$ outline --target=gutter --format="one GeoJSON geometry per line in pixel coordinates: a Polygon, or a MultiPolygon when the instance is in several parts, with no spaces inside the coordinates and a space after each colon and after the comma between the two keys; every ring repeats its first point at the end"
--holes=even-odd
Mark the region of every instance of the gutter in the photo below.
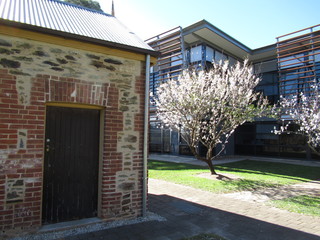
{"type": "Polygon", "coordinates": [[[148,184],[148,174],[147,170],[148,156],[148,143],[149,123],[149,89],[150,69],[150,54],[146,55],[146,61],[145,88],[145,99],[144,120],[144,132],[143,153],[143,186],[142,207],[142,216],[146,218],[147,212],[147,204],[148,184]]]}

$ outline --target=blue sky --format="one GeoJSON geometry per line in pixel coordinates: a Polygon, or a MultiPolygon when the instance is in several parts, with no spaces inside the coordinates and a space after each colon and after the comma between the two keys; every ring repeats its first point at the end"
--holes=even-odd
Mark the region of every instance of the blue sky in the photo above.
{"type": "MultiPolygon", "coordinates": [[[[116,17],[125,25],[142,39],[146,39],[154,36],[160,33],[178,26],[186,27],[194,23],[204,19],[247,46],[253,49],[275,43],[278,36],[315,25],[320,24],[320,0],[191,0],[114,0],[116,17]]],[[[103,10],[107,13],[111,13],[111,4],[112,0],[98,0],[103,10]]]]}

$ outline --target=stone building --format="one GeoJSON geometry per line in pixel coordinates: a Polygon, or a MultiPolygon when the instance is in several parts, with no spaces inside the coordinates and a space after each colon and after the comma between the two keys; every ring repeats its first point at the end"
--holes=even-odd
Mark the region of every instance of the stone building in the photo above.
{"type": "Polygon", "coordinates": [[[97,218],[110,221],[118,219],[134,218],[142,215],[146,210],[146,182],[145,171],[146,149],[144,129],[146,125],[145,114],[147,107],[145,103],[145,93],[149,64],[155,61],[154,57],[156,52],[126,28],[113,16],[54,0],[1,0],[0,5],[0,234],[5,236],[21,232],[35,231],[44,225],[86,218],[97,218]]]}

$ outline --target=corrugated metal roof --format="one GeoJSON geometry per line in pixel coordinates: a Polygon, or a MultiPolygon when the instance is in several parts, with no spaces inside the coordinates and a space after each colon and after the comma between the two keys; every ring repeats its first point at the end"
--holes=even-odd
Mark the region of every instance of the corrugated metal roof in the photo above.
{"type": "Polygon", "coordinates": [[[118,19],[111,15],[71,4],[54,0],[0,0],[0,18],[2,19],[24,24],[52,30],[77,35],[91,39],[106,41],[106,45],[113,43],[120,47],[123,46],[124,48],[129,47],[139,50],[153,51],[153,49],[136,35],[123,25],[118,19]]]}

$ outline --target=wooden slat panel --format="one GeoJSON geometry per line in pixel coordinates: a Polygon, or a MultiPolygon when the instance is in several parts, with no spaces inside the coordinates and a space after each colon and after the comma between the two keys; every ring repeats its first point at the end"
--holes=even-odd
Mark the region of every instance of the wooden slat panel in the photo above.
{"type": "Polygon", "coordinates": [[[295,52],[282,55],[278,56],[281,58],[294,55],[297,54],[306,52],[310,52],[314,50],[320,49],[320,46],[316,46],[318,47],[314,47],[311,49],[307,48],[309,49],[305,49],[300,51],[295,51],[295,52]]]}
{"type": "Polygon", "coordinates": [[[170,56],[165,57],[161,57],[160,61],[159,59],[158,62],[158,63],[164,60],[166,60],[176,56],[182,55],[182,53],[181,52],[177,52],[177,53],[169,55],[170,56]]]}
{"type": "MultiPolygon", "coordinates": [[[[297,33],[312,29],[320,26],[320,24],[319,24],[317,25],[316,25],[306,28],[296,31],[283,35],[282,35],[276,38],[278,39],[288,36],[293,35],[297,33]]],[[[311,33],[306,33],[308,34],[301,34],[300,36],[292,37],[294,38],[298,38],[302,36],[310,34],[311,33]]],[[[287,41],[291,41],[289,40],[293,38],[289,38],[282,41],[279,41],[279,43],[287,41]]]]}
{"type": "MultiPolygon", "coordinates": [[[[296,62],[292,63],[283,65],[281,64],[281,68],[283,68],[293,65],[297,65],[298,63],[296,62]]],[[[299,61],[299,63],[300,64],[304,63],[313,62],[309,59],[304,61],[299,61]]],[[[297,60],[295,59],[292,59],[289,61],[293,60],[297,60]]],[[[280,62],[277,63],[281,63],[281,60],[280,62]]],[[[282,61],[282,62],[286,62],[284,61],[282,61]]]]}
{"type": "Polygon", "coordinates": [[[295,78],[282,80],[280,78],[279,82],[284,82],[296,80],[301,79],[305,79],[309,78],[314,79],[315,75],[311,75],[309,76],[304,76],[295,78]]]}
{"type": "Polygon", "coordinates": [[[298,66],[300,67],[287,68],[280,70],[279,69],[279,73],[288,72],[295,70],[304,69],[310,68],[314,68],[314,67],[313,63],[311,66],[311,64],[309,65],[305,66],[307,65],[298,66]]]}
{"type": "Polygon", "coordinates": [[[291,45],[297,45],[295,44],[299,43],[312,40],[316,38],[319,38],[319,35],[314,35],[316,36],[311,36],[307,38],[302,38],[301,40],[299,36],[298,39],[299,40],[293,41],[288,41],[290,42],[284,41],[285,42],[281,44],[281,43],[277,45],[277,49],[283,48],[291,45]]]}
{"type": "MultiPolygon", "coordinates": [[[[297,45],[293,47],[284,49],[283,50],[279,50],[282,47],[279,47],[277,52],[281,57],[281,54],[284,52],[286,52],[299,49],[302,48],[307,47],[306,50],[312,51],[313,47],[311,45],[310,47],[310,42],[308,42],[305,44],[297,45]]],[[[313,45],[319,44],[320,42],[320,41],[315,41],[314,40],[313,45]]],[[[319,38],[319,36],[316,37],[319,38]]]]}
{"type": "MultiPolygon", "coordinates": [[[[165,75],[169,75],[175,73],[183,71],[180,69],[176,69],[178,70],[175,70],[168,72],[157,75],[160,77],[165,75]]],[[[161,70],[163,70],[162,68],[161,70]]]]}
{"type": "MultiPolygon", "coordinates": [[[[297,60],[302,57],[296,57],[294,52],[293,54],[292,52],[292,56],[294,56],[294,57],[287,59],[283,60],[279,60],[283,57],[281,56],[279,56],[278,59],[278,63],[286,62],[289,61],[293,60],[297,60]]],[[[306,57],[318,55],[320,53],[315,52],[314,53],[306,54],[308,55],[303,55],[304,59],[306,57]]],[[[307,61],[311,61],[310,59],[307,61]]],[[[310,50],[309,52],[311,52],[310,50]]]]}

